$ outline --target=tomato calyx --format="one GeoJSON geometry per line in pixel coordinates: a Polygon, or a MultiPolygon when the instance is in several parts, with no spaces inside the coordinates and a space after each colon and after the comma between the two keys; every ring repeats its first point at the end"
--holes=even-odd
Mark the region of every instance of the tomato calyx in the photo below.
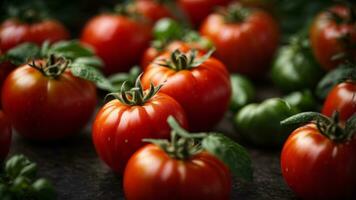
{"type": "Polygon", "coordinates": [[[114,8],[114,13],[121,16],[125,16],[138,21],[146,21],[146,19],[138,12],[137,11],[135,7],[132,3],[127,3],[122,5],[120,4],[116,5],[114,8]]]}
{"type": "Polygon", "coordinates": [[[328,138],[333,141],[342,143],[348,141],[352,139],[356,133],[356,114],[355,114],[347,120],[345,124],[339,123],[339,116],[338,112],[334,112],[331,118],[319,113],[315,112],[303,112],[290,117],[282,121],[280,125],[290,125],[301,124],[312,123],[316,124],[317,128],[318,128],[319,132],[328,138]]]}
{"type": "Polygon", "coordinates": [[[127,88],[128,81],[125,81],[121,86],[120,92],[107,94],[105,98],[109,97],[107,96],[112,96],[119,100],[122,103],[131,106],[139,105],[143,105],[155,95],[160,90],[163,85],[163,84],[157,85],[159,86],[154,86],[152,82],[151,81],[150,87],[148,90],[144,91],[140,80],[142,76],[142,72],[136,80],[135,83],[134,87],[130,88],[127,88]]]}
{"type": "Polygon", "coordinates": [[[162,139],[145,139],[142,141],[152,143],[162,148],[170,157],[181,160],[185,160],[199,153],[203,150],[201,146],[197,141],[197,139],[201,139],[207,136],[207,134],[203,133],[191,134],[182,128],[171,115],[167,120],[168,124],[170,125],[172,129],[170,141],[162,139]]]}
{"type": "Polygon", "coordinates": [[[253,171],[251,165],[251,160],[247,151],[237,143],[220,133],[190,133],[182,128],[172,116],[168,116],[167,122],[172,129],[170,141],[163,139],[143,139],[144,142],[150,142],[159,147],[167,153],[167,155],[175,159],[182,160],[189,160],[193,156],[203,152],[209,153],[215,156],[228,166],[231,172],[236,176],[248,181],[253,180],[253,171]]]}
{"type": "Polygon", "coordinates": [[[231,23],[241,23],[245,21],[251,14],[252,13],[252,9],[244,7],[241,5],[237,3],[230,5],[228,8],[219,10],[219,13],[224,16],[226,22],[231,23]]]}
{"type": "Polygon", "coordinates": [[[209,52],[199,58],[197,57],[197,53],[198,53],[196,49],[193,49],[186,53],[181,52],[178,48],[170,54],[170,59],[160,59],[156,61],[156,65],[157,64],[161,66],[167,67],[177,71],[190,69],[193,68],[198,67],[208,59],[214,51],[215,49],[210,50],[209,52]]]}
{"type": "Polygon", "coordinates": [[[70,62],[70,61],[66,59],[63,57],[57,57],[53,54],[52,54],[43,62],[36,62],[33,58],[32,63],[27,64],[30,66],[41,72],[44,76],[56,79],[57,78],[67,69],[70,62]]]}

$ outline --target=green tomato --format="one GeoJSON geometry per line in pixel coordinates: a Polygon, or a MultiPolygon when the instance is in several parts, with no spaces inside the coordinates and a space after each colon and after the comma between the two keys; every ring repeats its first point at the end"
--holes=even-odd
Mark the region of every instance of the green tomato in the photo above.
{"type": "Polygon", "coordinates": [[[153,32],[155,39],[162,41],[168,41],[174,39],[179,39],[183,34],[183,27],[176,21],[172,19],[168,18],[163,18],[156,22],[156,23],[153,29],[153,32]]]}
{"type": "Polygon", "coordinates": [[[316,109],[317,105],[317,103],[313,95],[310,90],[305,90],[303,91],[299,91],[293,92],[283,97],[284,100],[290,104],[290,106],[295,107],[300,112],[311,111],[316,109]]]}
{"type": "Polygon", "coordinates": [[[254,145],[261,147],[277,147],[281,146],[288,136],[291,133],[292,129],[280,126],[280,121],[284,120],[284,119],[297,113],[297,109],[293,108],[285,101],[279,98],[270,98],[259,104],[253,103],[246,106],[241,109],[236,115],[234,119],[234,124],[239,134],[247,141],[254,145]]]}
{"type": "Polygon", "coordinates": [[[255,95],[255,90],[253,85],[248,79],[243,76],[236,74],[232,74],[230,77],[232,89],[232,92],[230,104],[230,110],[235,111],[239,110],[242,107],[249,103],[254,99],[255,95]]]}
{"type": "Polygon", "coordinates": [[[287,46],[282,47],[279,51],[276,58],[272,64],[271,77],[276,86],[282,90],[288,92],[305,89],[314,89],[316,85],[321,77],[323,73],[321,68],[317,63],[312,54],[308,40],[304,35],[300,36],[299,35],[291,39],[291,44],[287,46]]]}

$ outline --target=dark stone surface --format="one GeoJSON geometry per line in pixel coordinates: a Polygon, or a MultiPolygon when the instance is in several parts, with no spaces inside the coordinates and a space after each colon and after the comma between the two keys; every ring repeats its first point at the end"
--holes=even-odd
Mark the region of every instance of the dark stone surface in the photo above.
{"type": "MultiPolygon", "coordinates": [[[[49,178],[55,186],[57,191],[59,200],[103,200],[124,199],[123,196],[121,178],[112,173],[108,167],[99,160],[94,149],[89,131],[88,130],[81,134],[63,141],[54,143],[40,143],[28,141],[18,136],[14,137],[11,154],[22,153],[38,163],[40,171],[40,175],[49,178]]],[[[280,172],[279,161],[279,150],[264,150],[247,147],[250,153],[252,158],[254,170],[254,181],[251,183],[245,183],[238,180],[234,180],[232,199],[259,199],[263,200],[270,199],[295,199],[293,194],[284,182],[280,172]]],[[[224,120],[216,129],[232,134],[232,131],[228,132],[225,130],[232,130],[227,120],[224,120]]]]}
{"type": "MultiPolygon", "coordinates": [[[[90,130],[89,128],[82,133],[62,141],[53,143],[44,143],[32,142],[15,135],[10,155],[22,153],[29,157],[32,160],[38,163],[40,171],[40,175],[50,179],[56,188],[59,200],[113,200],[124,199],[122,187],[122,179],[111,172],[109,168],[98,159],[91,140],[90,130]]],[[[252,158],[254,171],[254,180],[251,184],[235,180],[233,186],[232,199],[261,200],[271,199],[275,200],[282,199],[295,199],[295,196],[285,183],[281,175],[279,163],[280,150],[269,150],[247,147],[252,158]]],[[[228,114],[226,118],[216,127],[216,130],[227,134],[234,138],[234,130],[229,119],[231,114],[228,114]]],[[[260,88],[258,99],[275,96],[276,92],[268,89],[260,88]]]]}

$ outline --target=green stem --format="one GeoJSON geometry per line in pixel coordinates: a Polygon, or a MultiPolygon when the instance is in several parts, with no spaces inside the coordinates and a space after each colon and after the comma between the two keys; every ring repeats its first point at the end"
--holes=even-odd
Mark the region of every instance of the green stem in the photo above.
{"type": "Polygon", "coordinates": [[[106,95],[105,100],[108,96],[112,96],[117,99],[122,103],[130,106],[137,105],[143,105],[153,97],[160,89],[163,85],[161,84],[156,87],[151,82],[149,90],[148,91],[144,91],[142,84],[140,80],[142,76],[142,72],[136,79],[134,87],[130,89],[127,89],[127,87],[128,81],[126,81],[121,85],[121,89],[120,92],[116,93],[110,93],[106,95]]]}
{"type": "Polygon", "coordinates": [[[303,112],[305,113],[300,113],[290,117],[282,121],[280,125],[294,125],[301,124],[312,123],[316,124],[317,128],[318,128],[319,132],[328,138],[336,142],[342,142],[347,140],[351,138],[355,134],[356,120],[356,115],[348,120],[344,129],[340,126],[337,112],[333,113],[332,119],[319,113],[313,112],[303,112]]]}
{"type": "Polygon", "coordinates": [[[205,133],[201,133],[193,134],[188,132],[180,126],[173,116],[169,116],[167,120],[168,123],[172,129],[171,134],[171,141],[159,139],[145,139],[142,141],[152,143],[161,147],[167,154],[173,158],[183,160],[188,159],[192,156],[202,151],[202,146],[200,145],[201,141],[208,135],[205,133]]]}
{"type": "Polygon", "coordinates": [[[221,11],[220,13],[224,16],[226,21],[229,23],[241,23],[245,21],[249,16],[251,13],[251,9],[244,7],[239,4],[232,4],[226,9],[221,11]]]}
{"type": "Polygon", "coordinates": [[[34,68],[39,71],[45,76],[56,79],[57,78],[62,74],[63,74],[68,67],[70,63],[71,62],[63,57],[56,57],[52,54],[51,54],[44,63],[44,64],[40,62],[38,63],[34,60],[30,63],[28,65],[34,68]]]}

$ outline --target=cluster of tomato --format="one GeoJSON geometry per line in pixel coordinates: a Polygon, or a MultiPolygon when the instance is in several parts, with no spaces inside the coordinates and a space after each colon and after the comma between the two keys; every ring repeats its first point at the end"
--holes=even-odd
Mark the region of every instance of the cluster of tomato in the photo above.
{"type": "Polygon", "coordinates": [[[289,186],[301,197],[306,199],[323,198],[350,198],[355,196],[356,174],[356,117],[356,70],[354,64],[356,57],[356,14],[353,6],[338,5],[320,13],[314,20],[307,32],[292,38],[289,44],[278,51],[281,35],[278,22],[273,15],[259,7],[223,0],[180,0],[166,3],[153,0],[137,0],[131,3],[117,6],[114,12],[97,15],[88,21],[83,30],[79,42],[62,42],[70,37],[65,27],[55,20],[36,18],[32,13],[7,20],[0,27],[1,68],[0,73],[2,111],[0,115],[0,159],[4,159],[9,150],[12,126],[20,135],[33,140],[57,140],[79,132],[88,123],[98,103],[96,87],[112,92],[107,96],[115,98],[102,106],[96,115],[92,128],[93,143],[100,158],[117,173],[124,176],[124,191],[127,199],[229,199],[231,191],[231,173],[241,177],[250,177],[249,157],[243,148],[226,137],[216,134],[205,134],[222,119],[229,108],[236,114],[233,120],[237,131],[242,138],[258,147],[277,147],[284,144],[281,157],[282,173],[289,186]],[[270,71],[273,83],[283,91],[314,89],[325,71],[330,71],[317,87],[326,91],[327,95],[322,111],[326,116],[315,112],[299,113],[312,110],[314,94],[309,91],[297,92],[283,98],[271,98],[259,104],[250,103],[254,100],[253,84],[248,80],[261,81],[270,71]],[[137,64],[141,64],[143,72],[134,80],[130,80],[124,74],[137,64]],[[118,77],[125,77],[118,87],[111,81],[118,77]],[[295,124],[309,123],[297,129],[289,136],[295,124]],[[187,27],[200,27],[198,33],[187,27]],[[176,22],[183,18],[186,25],[176,22]],[[184,129],[203,133],[189,133],[184,129]],[[33,47],[30,43],[35,44],[42,47],[33,47]],[[218,11],[215,6],[222,6],[218,11]],[[148,145],[143,140],[153,143],[148,145]]]}

